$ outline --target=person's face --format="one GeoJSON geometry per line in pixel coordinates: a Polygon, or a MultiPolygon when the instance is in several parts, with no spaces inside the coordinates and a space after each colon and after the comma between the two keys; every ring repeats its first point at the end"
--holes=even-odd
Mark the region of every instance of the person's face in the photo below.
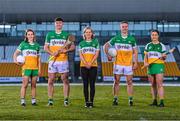
{"type": "Polygon", "coordinates": [[[128,33],[128,24],[126,23],[122,23],[121,25],[120,23],[120,28],[122,33],[128,33]]]}
{"type": "Polygon", "coordinates": [[[57,30],[61,30],[63,26],[63,21],[56,21],[55,23],[55,27],[57,30]]]}
{"type": "Polygon", "coordinates": [[[35,35],[34,34],[32,31],[28,31],[26,37],[27,35],[28,42],[33,42],[34,40],[35,35]]]}
{"type": "Polygon", "coordinates": [[[156,32],[152,32],[151,35],[151,40],[154,41],[158,41],[159,37],[158,33],[156,32]]]}
{"type": "Polygon", "coordinates": [[[87,39],[92,39],[92,37],[93,33],[92,33],[91,29],[87,29],[84,34],[86,40],[87,39]]]}

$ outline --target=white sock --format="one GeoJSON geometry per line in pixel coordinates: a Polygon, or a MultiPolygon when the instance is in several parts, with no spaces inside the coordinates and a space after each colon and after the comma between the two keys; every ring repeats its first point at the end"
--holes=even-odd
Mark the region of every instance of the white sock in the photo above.
{"type": "Polygon", "coordinates": [[[21,104],[25,104],[25,99],[23,98],[21,98],[21,104]]]}
{"type": "Polygon", "coordinates": [[[33,103],[36,103],[36,99],[34,98],[33,97],[31,101],[33,105],[33,103]]]}

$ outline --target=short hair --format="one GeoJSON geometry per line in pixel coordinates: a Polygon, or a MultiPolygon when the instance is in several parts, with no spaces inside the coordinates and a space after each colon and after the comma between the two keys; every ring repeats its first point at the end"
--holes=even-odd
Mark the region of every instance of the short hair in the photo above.
{"type": "Polygon", "coordinates": [[[151,31],[151,35],[153,31],[154,32],[156,32],[159,36],[160,34],[160,32],[158,30],[154,29],[152,30],[151,31]]]}
{"type": "Polygon", "coordinates": [[[54,22],[59,21],[65,22],[64,21],[62,18],[58,17],[56,18],[55,18],[54,22]]]}
{"type": "Polygon", "coordinates": [[[120,24],[125,24],[123,23],[128,24],[128,21],[121,21],[120,24]]]}

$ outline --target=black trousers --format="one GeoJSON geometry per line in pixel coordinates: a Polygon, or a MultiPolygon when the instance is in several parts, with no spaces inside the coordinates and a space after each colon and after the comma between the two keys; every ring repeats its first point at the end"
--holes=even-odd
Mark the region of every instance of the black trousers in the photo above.
{"type": "Polygon", "coordinates": [[[94,101],[95,91],[95,83],[97,76],[97,67],[92,67],[89,69],[88,69],[85,67],[81,67],[81,76],[83,80],[83,89],[85,100],[85,102],[89,102],[89,86],[88,86],[90,82],[90,102],[93,102],[94,101]]]}

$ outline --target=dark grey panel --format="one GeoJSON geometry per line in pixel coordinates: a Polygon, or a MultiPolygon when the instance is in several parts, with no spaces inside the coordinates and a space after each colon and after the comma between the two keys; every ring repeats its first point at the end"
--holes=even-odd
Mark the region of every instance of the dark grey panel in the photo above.
{"type": "Polygon", "coordinates": [[[5,21],[11,23],[15,22],[28,21],[52,21],[55,17],[59,16],[63,17],[67,21],[109,21],[132,20],[162,20],[164,19],[168,21],[180,21],[180,0],[0,0],[0,22],[5,21]]]}

